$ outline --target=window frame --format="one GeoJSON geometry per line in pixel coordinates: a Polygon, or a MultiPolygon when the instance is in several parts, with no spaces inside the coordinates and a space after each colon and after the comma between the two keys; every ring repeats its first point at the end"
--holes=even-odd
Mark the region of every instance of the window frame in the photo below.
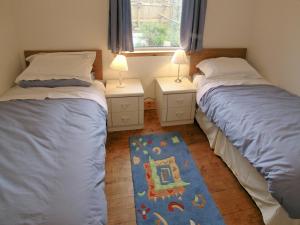
{"type": "MultiPolygon", "coordinates": [[[[122,52],[126,55],[130,57],[131,56],[145,55],[150,56],[157,56],[172,55],[176,50],[181,48],[180,45],[180,33],[181,21],[179,21],[179,46],[173,46],[167,47],[169,46],[163,47],[164,46],[154,47],[135,47],[134,45],[134,52],[122,52]]],[[[133,22],[133,20],[131,17],[131,22],[133,22]]],[[[132,28],[132,34],[134,33],[132,28]]],[[[182,0],[181,1],[182,3],[182,0]]]]}
{"type": "MultiPolygon", "coordinates": [[[[176,49],[170,50],[164,49],[166,50],[152,50],[144,51],[140,50],[132,52],[126,52],[128,51],[122,52],[122,55],[125,55],[127,57],[136,57],[153,56],[171,56],[175,53],[176,49]]],[[[178,47],[177,49],[179,49],[178,47]]]]}

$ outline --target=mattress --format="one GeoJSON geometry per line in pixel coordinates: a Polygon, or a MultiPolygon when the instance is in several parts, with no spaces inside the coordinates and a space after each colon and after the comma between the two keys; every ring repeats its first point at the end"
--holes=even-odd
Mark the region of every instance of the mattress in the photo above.
{"type": "Polygon", "coordinates": [[[102,84],[95,84],[91,87],[49,88],[34,88],[22,89],[16,87],[8,91],[0,100],[0,221],[0,225],[19,225],[23,224],[38,225],[59,224],[82,225],[86,224],[97,225],[105,225],[107,220],[106,203],[104,190],[105,164],[106,123],[107,107],[105,101],[104,88],[102,84]]]}

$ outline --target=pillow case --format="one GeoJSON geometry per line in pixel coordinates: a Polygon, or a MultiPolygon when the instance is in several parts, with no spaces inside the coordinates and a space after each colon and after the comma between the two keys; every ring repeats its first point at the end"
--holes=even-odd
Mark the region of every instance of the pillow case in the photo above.
{"type": "Polygon", "coordinates": [[[202,61],[196,66],[199,70],[203,72],[206,78],[217,77],[215,76],[234,75],[243,75],[247,77],[261,77],[261,76],[245,59],[239,58],[235,58],[219,57],[221,58],[217,58],[207,59],[202,61]]]}
{"type": "Polygon", "coordinates": [[[92,78],[91,73],[96,56],[96,52],[60,52],[56,53],[42,53],[31,56],[25,59],[31,63],[17,78],[15,82],[22,85],[31,84],[37,86],[45,85],[49,85],[53,87],[56,85],[73,86],[75,83],[75,86],[80,86],[80,83],[86,85],[86,83],[92,84],[92,78]],[[26,81],[32,81],[30,82],[24,82],[26,81]],[[78,81],[84,81],[82,83],[78,81]]]}
{"type": "Polygon", "coordinates": [[[51,80],[21,80],[18,84],[19,86],[23,88],[38,87],[43,87],[52,88],[59,87],[78,86],[87,87],[91,86],[91,83],[84,81],[76,79],[53,79],[51,80]]]}

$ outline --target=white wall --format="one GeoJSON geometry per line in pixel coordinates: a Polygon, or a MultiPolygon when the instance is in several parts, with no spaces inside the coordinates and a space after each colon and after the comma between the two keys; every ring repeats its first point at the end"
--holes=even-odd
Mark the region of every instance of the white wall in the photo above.
{"type": "Polygon", "coordinates": [[[15,28],[15,22],[13,16],[13,7],[11,0],[1,0],[0,3],[0,95],[5,91],[12,85],[15,78],[20,71],[20,66],[19,47],[17,39],[17,34],[15,28]]]}
{"type": "Polygon", "coordinates": [[[253,23],[252,36],[248,50],[248,58],[260,71],[264,75],[272,82],[290,91],[300,95],[300,0],[255,0],[255,10],[253,16],[254,20],[253,23]]]}
{"type": "Polygon", "coordinates": [[[253,0],[208,0],[208,5],[207,9],[206,22],[204,37],[204,47],[218,47],[222,48],[239,47],[248,47],[251,31],[250,29],[252,24],[253,12],[254,7],[253,0]]]}
{"type": "MultiPolygon", "coordinates": [[[[104,50],[104,73],[105,79],[117,78],[117,74],[109,69],[109,65],[113,57],[107,49],[108,4],[108,0],[51,0],[46,1],[36,0],[29,0],[23,1],[15,0],[15,9],[17,16],[19,34],[22,38],[21,45],[23,49],[69,49],[100,48],[104,50]]],[[[246,47],[249,41],[251,18],[252,0],[228,0],[224,1],[216,0],[208,0],[207,21],[205,29],[204,47],[246,47]]],[[[154,97],[153,79],[157,76],[177,75],[177,67],[170,63],[170,57],[136,57],[128,59],[129,70],[125,77],[140,77],[143,81],[146,97],[154,97]]],[[[187,75],[188,65],[184,69],[187,75]]]]}

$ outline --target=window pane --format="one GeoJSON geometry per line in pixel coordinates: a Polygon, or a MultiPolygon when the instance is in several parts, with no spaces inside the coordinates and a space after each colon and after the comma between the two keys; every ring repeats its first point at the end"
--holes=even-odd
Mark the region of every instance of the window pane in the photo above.
{"type": "Polygon", "coordinates": [[[133,36],[133,40],[135,48],[166,48],[179,47],[179,38],[180,28],[181,12],[182,0],[131,0],[132,14],[133,36]]]}

